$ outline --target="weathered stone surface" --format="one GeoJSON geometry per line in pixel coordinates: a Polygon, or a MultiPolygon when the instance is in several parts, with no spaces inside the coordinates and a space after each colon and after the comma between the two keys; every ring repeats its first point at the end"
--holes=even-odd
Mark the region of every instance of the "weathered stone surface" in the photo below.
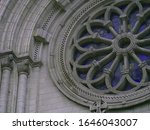
{"type": "MultiPolygon", "coordinates": [[[[0,74],[1,83],[0,90],[0,112],[47,112],[51,113],[56,112],[135,112],[150,112],[150,103],[149,99],[150,95],[149,80],[149,60],[145,61],[146,57],[140,56],[135,53],[143,53],[149,55],[150,53],[149,47],[143,49],[143,43],[149,46],[149,33],[150,28],[148,26],[150,22],[147,17],[149,17],[149,13],[145,14],[144,9],[150,8],[150,2],[146,2],[147,6],[143,8],[146,4],[142,4],[137,0],[133,2],[133,7],[129,7],[130,11],[122,12],[125,8],[118,9],[119,7],[113,8],[112,2],[118,2],[120,1],[106,0],[0,0],[0,61],[1,65],[0,74]],[[91,78],[99,69],[93,70],[90,68],[96,68],[103,67],[96,58],[96,54],[108,54],[109,50],[113,50],[108,59],[114,61],[109,68],[104,68],[103,74],[105,78],[97,82],[91,78]],[[117,67],[122,70],[121,73],[122,78],[120,83],[118,89],[111,87],[110,82],[115,70],[117,67]],[[137,71],[142,72],[144,76],[140,83],[134,82],[130,76],[130,74],[134,69],[138,70],[139,68],[143,71],[137,71]],[[129,17],[129,22],[133,21],[130,17],[130,13],[134,12],[133,16],[138,18],[134,20],[137,20],[144,18],[145,22],[144,27],[148,30],[138,31],[139,24],[135,21],[130,24],[126,24],[129,17]],[[118,13],[122,25],[120,26],[114,27],[111,12],[118,13]],[[102,84],[101,83],[106,82],[107,86],[103,92],[92,86],[102,84]],[[102,52],[96,52],[99,46],[95,44],[97,42],[104,43],[102,52]],[[87,59],[92,60],[90,67],[80,65],[87,59]],[[130,82],[131,86],[135,86],[133,89],[124,87],[126,81],[130,82]],[[138,25],[129,34],[129,31],[134,25],[134,23],[138,25]],[[106,12],[105,17],[97,15],[99,10],[101,15],[106,12]],[[133,10],[137,6],[140,12],[136,15],[137,10],[133,10]],[[109,39],[112,32],[115,40],[109,39]],[[99,39],[101,35],[103,36],[107,33],[107,37],[99,39]],[[104,9],[106,4],[109,8],[102,10],[102,4],[104,9]],[[94,45],[90,46],[89,40],[91,43],[94,39],[94,45]],[[104,29],[98,30],[101,26],[104,29]],[[116,66],[119,61],[120,66],[116,66]],[[97,28],[93,33],[93,29],[97,28]],[[113,45],[109,48],[112,43],[113,40],[113,45]],[[84,73],[88,71],[88,75],[84,73]],[[138,65],[135,66],[135,61],[138,65]],[[130,56],[133,58],[129,60],[130,56]],[[146,36],[147,39],[143,40],[146,36]],[[140,59],[141,57],[145,60],[140,59]]],[[[135,72],[132,74],[134,79],[139,80],[139,78],[135,72]]],[[[122,2],[122,4],[116,4],[116,6],[124,4],[128,7],[128,2],[122,2]]],[[[103,61],[108,60],[103,57],[103,61]]]]}

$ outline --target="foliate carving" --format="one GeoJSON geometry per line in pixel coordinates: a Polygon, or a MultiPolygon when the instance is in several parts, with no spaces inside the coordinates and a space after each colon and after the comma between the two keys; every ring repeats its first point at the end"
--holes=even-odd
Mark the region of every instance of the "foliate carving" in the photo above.
{"type": "Polygon", "coordinates": [[[17,64],[18,70],[19,75],[20,74],[24,73],[25,74],[29,74],[30,64],[29,65],[29,60],[25,60],[17,64]]]}
{"type": "Polygon", "coordinates": [[[5,56],[5,57],[1,59],[1,65],[2,69],[9,68],[7,69],[12,69],[12,63],[13,59],[14,59],[12,55],[7,55],[9,56],[5,56]]]}
{"type": "MultiPolygon", "coordinates": [[[[60,36],[61,36],[62,40],[57,43],[53,46],[54,50],[56,48],[57,53],[55,56],[55,69],[51,70],[54,81],[63,80],[64,84],[60,86],[60,84],[56,83],[60,90],[66,93],[66,91],[71,95],[69,86],[73,86],[76,91],[72,92],[76,96],[76,102],[83,104],[80,100],[84,99],[95,102],[92,107],[90,103],[88,104],[91,108],[91,110],[101,111],[101,105],[104,109],[103,103],[97,101],[104,99],[105,103],[109,109],[125,107],[131,106],[145,101],[150,99],[148,95],[150,95],[149,85],[150,81],[149,74],[150,76],[150,61],[149,63],[150,55],[150,37],[149,33],[150,29],[150,2],[138,0],[134,1],[130,0],[113,1],[109,0],[93,0],[88,3],[73,16],[69,21],[63,28],[60,36]]],[[[71,99],[75,97],[75,96],[72,96],[71,99]]]]}

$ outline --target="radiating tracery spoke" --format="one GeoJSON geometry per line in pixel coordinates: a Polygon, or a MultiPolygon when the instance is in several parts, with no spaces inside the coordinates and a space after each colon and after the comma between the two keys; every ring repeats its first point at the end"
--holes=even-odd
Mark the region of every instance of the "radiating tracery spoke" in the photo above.
{"type": "Polygon", "coordinates": [[[137,45],[142,46],[146,46],[150,45],[150,38],[146,39],[139,40],[137,41],[137,45]]]}
{"type": "Polygon", "coordinates": [[[124,60],[124,68],[125,70],[129,70],[129,58],[127,54],[123,56],[124,60]]]}
{"type": "Polygon", "coordinates": [[[139,53],[146,54],[150,55],[150,49],[148,49],[144,48],[140,47],[135,48],[139,51],[141,52],[139,53]]]}
{"type": "Polygon", "coordinates": [[[140,12],[138,15],[137,13],[138,19],[133,29],[132,28],[132,33],[137,34],[139,37],[141,35],[142,38],[142,35],[140,34],[145,34],[143,32],[143,30],[147,30],[147,27],[149,27],[150,21],[150,9],[146,10],[144,12],[140,12]],[[146,19],[148,20],[145,20],[146,19]]]}
{"type": "Polygon", "coordinates": [[[73,46],[71,50],[73,54],[74,60],[71,61],[72,69],[74,74],[80,82],[88,88],[103,94],[108,93],[116,93],[114,94],[122,93],[130,91],[135,91],[144,87],[140,84],[145,84],[146,82],[150,82],[148,76],[150,66],[150,2],[143,1],[137,0],[135,1],[127,0],[125,1],[119,1],[109,6],[104,7],[99,12],[98,10],[89,17],[83,24],[77,33],[75,37],[73,46]]]}

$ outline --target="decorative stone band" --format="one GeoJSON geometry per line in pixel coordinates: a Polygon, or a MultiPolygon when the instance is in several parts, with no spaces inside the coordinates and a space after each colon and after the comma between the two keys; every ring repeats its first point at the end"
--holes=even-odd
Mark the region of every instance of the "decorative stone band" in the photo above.
{"type": "Polygon", "coordinates": [[[16,64],[21,62],[25,60],[28,60],[29,63],[32,68],[36,67],[40,67],[42,64],[42,62],[40,61],[36,61],[38,60],[34,61],[31,57],[32,56],[27,55],[21,56],[23,55],[17,56],[13,51],[9,50],[4,50],[6,51],[0,51],[0,55],[1,63],[2,67],[11,67],[12,69],[12,64],[9,64],[9,61],[14,61],[16,64]]]}

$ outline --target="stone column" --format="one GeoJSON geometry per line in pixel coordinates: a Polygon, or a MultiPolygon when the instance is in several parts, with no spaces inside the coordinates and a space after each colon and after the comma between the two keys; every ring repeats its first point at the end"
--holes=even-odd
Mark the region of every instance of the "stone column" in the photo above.
{"type": "Polygon", "coordinates": [[[37,112],[38,104],[38,98],[39,84],[39,79],[40,71],[40,67],[34,67],[32,73],[32,79],[30,88],[29,97],[30,95],[29,100],[29,107],[28,112],[32,113],[36,113],[37,112]]]}
{"type": "Polygon", "coordinates": [[[17,113],[21,113],[25,112],[26,99],[27,87],[27,83],[29,71],[29,64],[28,60],[26,60],[18,64],[18,71],[19,75],[18,84],[18,89],[17,102],[17,106],[16,111],[17,113]]]}
{"type": "Polygon", "coordinates": [[[9,56],[8,57],[1,59],[1,64],[2,72],[1,76],[2,75],[0,94],[0,112],[2,113],[7,112],[7,111],[8,98],[9,92],[10,76],[12,68],[12,64],[11,60],[12,62],[12,58],[13,57],[9,56]]]}

